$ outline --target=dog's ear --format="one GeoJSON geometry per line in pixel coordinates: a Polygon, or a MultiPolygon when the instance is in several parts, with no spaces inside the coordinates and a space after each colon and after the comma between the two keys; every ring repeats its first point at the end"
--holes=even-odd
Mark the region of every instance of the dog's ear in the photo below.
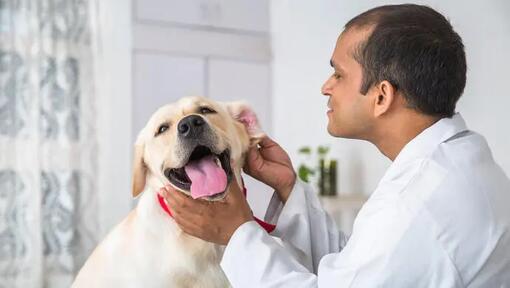
{"type": "Polygon", "coordinates": [[[259,122],[257,117],[255,113],[251,107],[245,102],[240,101],[238,102],[234,102],[226,103],[227,110],[233,118],[243,124],[249,136],[250,140],[250,145],[253,146],[259,143],[261,139],[265,136],[265,133],[261,130],[259,122]]]}
{"type": "Polygon", "coordinates": [[[133,167],[132,174],[132,197],[136,197],[144,190],[146,182],[146,177],[147,169],[146,165],[144,161],[144,144],[137,141],[134,147],[133,167]]]}

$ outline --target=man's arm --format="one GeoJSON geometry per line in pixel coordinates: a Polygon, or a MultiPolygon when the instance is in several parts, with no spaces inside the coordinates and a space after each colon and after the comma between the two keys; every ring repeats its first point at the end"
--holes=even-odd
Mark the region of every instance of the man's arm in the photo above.
{"type": "MultiPolygon", "coordinates": [[[[358,216],[354,234],[341,252],[324,255],[319,261],[316,274],[311,272],[273,238],[253,222],[248,222],[239,227],[231,238],[226,248],[221,265],[233,287],[321,287],[412,287],[418,284],[423,287],[465,287],[452,261],[436,237],[434,223],[423,209],[419,215],[410,215],[409,211],[399,202],[377,200],[363,207],[364,212],[358,216]]],[[[328,238],[324,235],[317,235],[318,246],[324,245],[319,237],[328,238]]],[[[286,205],[292,203],[292,193],[286,205]]]]}
{"type": "Polygon", "coordinates": [[[248,153],[244,171],[256,179],[275,189],[275,193],[270,202],[265,218],[269,223],[276,223],[276,230],[271,234],[280,238],[286,248],[295,251],[294,255],[301,255],[300,262],[311,271],[316,273],[319,262],[323,255],[340,251],[345,244],[346,239],[343,233],[339,232],[337,226],[328,214],[323,210],[314,190],[308,185],[296,179],[296,175],[289,157],[282,147],[268,137],[264,137],[259,144],[260,148],[252,148],[248,153]]]}
{"type": "MultiPolygon", "coordinates": [[[[280,206],[281,209],[269,211],[277,227],[273,234],[281,239],[283,245],[290,250],[295,252],[294,255],[302,255],[301,262],[311,271],[316,272],[319,261],[323,255],[334,252],[338,252],[345,243],[345,238],[337,229],[335,224],[322,208],[313,190],[302,182],[296,182],[296,176],[287,153],[276,143],[267,137],[260,142],[260,148],[253,148],[249,151],[244,169],[248,174],[275,189],[277,197],[273,198],[272,205],[280,206]]],[[[239,190],[237,183],[232,183],[230,191],[222,202],[210,203],[194,200],[168,186],[160,192],[166,199],[171,209],[174,213],[174,219],[185,232],[205,240],[225,245],[238,227],[253,219],[250,209],[243,195],[239,190]]]]}
{"type": "Polygon", "coordinates": [[[315,191],[308,185],[298,180],[285,205],[282,203],[276,193],[271,200],[265,218],[267,222],[276,223],[276,229],[270,235],[280,238],[286,248],[297,250],[302,253],[297,254],[301,264],[308,268],[309,271],[317,273],[318,266],[321,258],[326,254],[338,252],[346,245],[347,237],[342,232],[338,230],[337,225],[322,207],[315,191]]]}
{"type": "Polygon", "coordinates": [[[289,156],[281,146],[268,137],[266,136],[259,141],[259,148],[253,147],[248,151],[244,168],[244,172],[256,179],[273,188],[278,197],[282,203],[285,203],[293,189],[296,182],[296,174],[289,156]]]}
{"type": "Polygon", "coordinates": [[[285,248],[274,238],[261,229],[256,222],[250,221],[240,226],[231,238],[225,250],[221,264],[222,268],[233,287],[317,287],[317,276],[311,272],[304,266],[285,248]]]}

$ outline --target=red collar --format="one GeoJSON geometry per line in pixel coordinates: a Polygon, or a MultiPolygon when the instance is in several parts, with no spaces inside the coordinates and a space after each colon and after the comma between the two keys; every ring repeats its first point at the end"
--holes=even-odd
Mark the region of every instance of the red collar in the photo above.
{"type": "MultiPolygon", "coordinates": [[[[254,216],[254,220],[263,228],[269,233],[270,233],[277,227],[273,224],[271,224],[264,221],[254,216]]],[[[158,193],[157,195],[158,201],[163,210],[171,217],[173,218],[173,216],[163,197],[158,193]]],[[[245,197],[247,192],[245,187],[243,187],[243,195],[244,193],[245,197]]]]}

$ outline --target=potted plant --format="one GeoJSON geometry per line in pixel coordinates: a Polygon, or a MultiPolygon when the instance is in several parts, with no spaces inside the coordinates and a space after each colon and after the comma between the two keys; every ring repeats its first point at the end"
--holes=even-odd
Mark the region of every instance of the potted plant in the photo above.
{"type": "Polygon", "coordinates": [[[306,183],[311,183],[313,182],[312,178],[318,174],[317,183],[320,196],[334,196],[337,192],[337,161],[333,159],[328,159],[327,156],[330,149],[326,146],[318,146],[316,150],[317,159],[318,159],[317,165],[311,165],[306,162],[310,162],[313,155],[311,146],[302,146],[298,152],[300,154],[305,156],[305,160],[299,165],[297,173],[299,178],[306,183]]]}

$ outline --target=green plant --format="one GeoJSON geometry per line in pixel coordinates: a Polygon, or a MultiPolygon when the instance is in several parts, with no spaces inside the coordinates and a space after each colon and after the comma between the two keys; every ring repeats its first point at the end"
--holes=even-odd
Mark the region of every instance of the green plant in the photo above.
{"type": "MultiPolygon", "coordinates": [[[[311,182],[310,181],[310,176],[313,176],[315,173],[315,169],[311,167],[304,163],[301,163],[298,168],[298,177],[303,181],[307,183],[311,182]]],[[[311,155],[311,149],[309,146],[305,146],[301,148],[298,151],[299,154],[306,155],[308,159],[311,155]]]]}
{"type": "Polygon", "coordinates": [[[330,149],[328,148],[330,147],[324,146],[318,146],[317,151],[318,154],[320,159],[325,159],[330,149]]]}
{"type": "MultiPolygon", "coordinates": [[[[320,167],[308,165],[307,163],[301,163],[298,168],[297,174],[300,179],[309,184],[311,180],[310,177],[315,175],[320,167]]],[[[313,155],[311,146],[302,146],[298,151],[298,153],[305,156],[309,160],[313,155]]],[[[316,152],[319,159],[325,159],[330,149],[326,146],[318,146],[316,152]]]]}
{"type": "Polygon", "coordinates": [[[317,147],[316,152],[316,158],[311,159],[314,154],[312,148],[309,146],[304,146],[299,149],[298,153],[305,156],[305,160],[299,165],[297,173],[299,178],[304,182],[309,183],[312,181],[311,177],[316,175],[316,184],[319,190],[319,195],[335,195],[337,183],[336,175],[337,167],[337,161],[332,159],[326,159],[330,149],[328,146],[321,146],[323,145],[317,147]],[[315,165],[309,165],[309,161],[317,163],[315,165]]]}

